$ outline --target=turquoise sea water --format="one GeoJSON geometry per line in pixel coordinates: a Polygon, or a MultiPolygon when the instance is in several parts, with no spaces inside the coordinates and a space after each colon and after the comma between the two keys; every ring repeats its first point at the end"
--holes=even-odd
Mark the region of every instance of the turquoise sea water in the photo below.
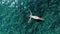
{"type": "Polygon", "coordinates": [[[0,34],[60,34],[60,1],[58,0],[0,0],[0,34]],[[29,12],[30,9],[33,14],[34,15],[44,18],[44,21],[34,20],[36,19],[31,19],[29,23],[28,23],[30,12],[29,14],[30,10],[29,12]]]}

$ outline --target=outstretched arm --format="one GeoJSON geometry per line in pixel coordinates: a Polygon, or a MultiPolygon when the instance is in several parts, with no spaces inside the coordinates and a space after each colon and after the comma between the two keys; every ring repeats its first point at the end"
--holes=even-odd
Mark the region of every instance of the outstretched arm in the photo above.
{"type": "Polygon", "coordinates": [[[28,24],[30,22],[32,14],[31,10],[30,12],[30,16],[28,17],[30,17],[28,21],[28,24]]]}
{"type": "Polygon", "coordinates": [[[31,16],[28,21],[28,24],[30,22],[31,18],[31,16]]]}
{"type": "Polygon", "coordinates": [[[30,9],[30,16],[32,16],[32,13],[30,9]]]}

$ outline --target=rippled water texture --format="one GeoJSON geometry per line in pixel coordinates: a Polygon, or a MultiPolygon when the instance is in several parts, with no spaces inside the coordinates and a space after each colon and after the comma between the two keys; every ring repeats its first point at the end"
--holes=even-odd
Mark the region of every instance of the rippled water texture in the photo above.
{"type": "Polygon", "coordinates": [[[60,1],[58,0],[0,0],[0,34],[60,34],[60,1]],[[33,19],[30,20],[30,23],[28,23],[30,12],[29,14],[30,10],[29,12],[30,9],[33,14],[34,15],[44,18],[44,21],[41,21],[33,19]]]}

